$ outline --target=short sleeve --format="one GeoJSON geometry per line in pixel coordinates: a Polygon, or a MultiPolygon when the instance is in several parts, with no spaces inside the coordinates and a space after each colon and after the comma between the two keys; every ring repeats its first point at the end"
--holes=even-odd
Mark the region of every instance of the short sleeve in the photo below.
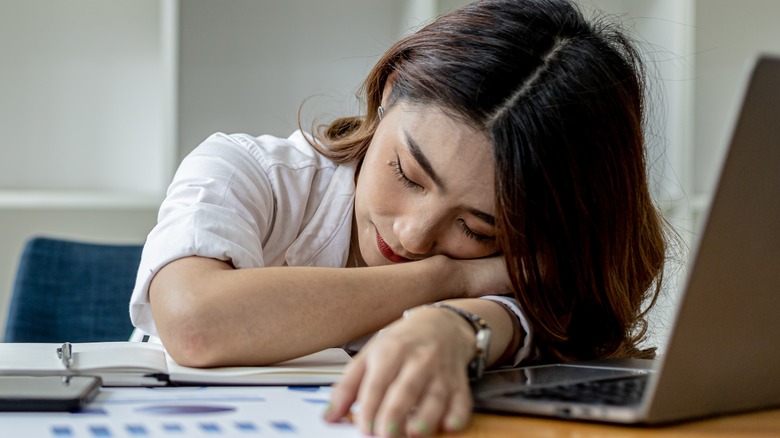
{"type": "Polygon", "coordinates": [[[215,134],[203,143],[182,161],[159,212],[157,224],[147,237],[130,306],[131,319],[134,325],[149,334],[157,335],[149,305],[148,290],[151,280],[162,267],[175,260],[190,256],[198,256],[226,261],[238,268],[265,266],[263,244],[273,224],[275,207],[273,191],[267,176],[252,154],[223,134],[215,134]]]}
{"type": "Polygon", "coordinates": [[[532,359],[536,356],[533,343],[534,333],[531,326],[528,322],[523,310],[519,303],[513,298],[508,296],[492,295],[481,297],[481,298],[501,303],[512,311],[516,315],[525,334],[522,344],[514,356],[513,365],[517,365],[524,361],[532,359]]]}

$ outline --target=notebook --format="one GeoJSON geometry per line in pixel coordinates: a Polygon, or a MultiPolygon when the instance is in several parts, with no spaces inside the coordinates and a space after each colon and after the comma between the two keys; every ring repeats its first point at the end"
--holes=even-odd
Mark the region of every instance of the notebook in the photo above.
{"type": "Polygon", "coordinates": [[[158,343],[124,342],[89,342],[85,343],[0,343],[0,375],[95,375],[102,378],[104,386],[158,386],[170,384],[185,385],[330,385],[341,377],[344,366],[350,361],[349,355],[340,348],[327,349],[310,355],[269,366],[240,367],[193,368],[180,365],[167,355],[162,345],[158,343]]]}
{"type": "Polygon", "coordinates": [[[620,423],[656,424],[780,406],[780,58],[761,57],[755,65],[704,227],[689,265],[688,275],[665,352],[657,361],[626,360],[528,367],[490,373],[472,388],[477,410],[620,423]]]}

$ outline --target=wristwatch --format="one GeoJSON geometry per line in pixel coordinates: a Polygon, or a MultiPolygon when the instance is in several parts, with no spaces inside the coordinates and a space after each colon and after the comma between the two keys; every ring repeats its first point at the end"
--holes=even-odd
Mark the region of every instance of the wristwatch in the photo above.
{"type": "Polygon", "coordinates": [[[467,368],[469,379],[473,381],[481,378],[486,367],[488,353],[492,331],[484,319],[465,310],[457,307],[442,303],[437,302],[406,310],[403,314],[404,318],[408,317],[413,311],[419,308],[430,307],[446,309],[457,314],[467,321],[472,327],[475,333],[476,341],[476,348],[475,355],[469,363],[467,368]]]}

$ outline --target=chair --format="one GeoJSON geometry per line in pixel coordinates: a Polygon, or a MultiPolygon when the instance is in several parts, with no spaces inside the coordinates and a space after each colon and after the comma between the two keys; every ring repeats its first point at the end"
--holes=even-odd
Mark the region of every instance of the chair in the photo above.
{"type": "Polygon", "coordinates": [[[95,244],[42,237],[34,237],[27,242],[22,253],[13,287],[3,342],[64,342],[119,341],[128,340],[132,331],[128,310],[128,306],[141,256],[142,245],[95,244]]]}

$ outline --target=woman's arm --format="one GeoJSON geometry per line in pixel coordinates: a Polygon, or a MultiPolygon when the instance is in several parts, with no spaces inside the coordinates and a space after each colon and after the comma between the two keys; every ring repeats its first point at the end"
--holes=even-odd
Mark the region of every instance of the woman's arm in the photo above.
{"type": "MultiPolygon", "coordinates": [[[[475,334],[469,323],[451,310],[444,308],[427,307],[418,309],[385,329],[366,346],[348,367],[343,378],[334,389],[325,420],[337,421],[347,413],[354,402],[360,399],[360,408],[357,423],[364,433],[385,436],[425,436],[440,430],[451,432],[460,430],[470,421],[472,401],[466,369],[475,353],[475,334]]],[[[471,299],[467,300],[451,300],[446,303],[464,309],[484,319],[493,332],[488,353],[488,364],[492,365],[502,356],[507,348],[516,348],[512,342],[516,325],[512,322],[514,317],[503,305],[493,301],[471,299]]]]}
{"type": "Polygon", "coordinates": [[[181,364],[191,366],[252,365],[273,363],[341,344],[378,330],[400,317],[404,310],[422,304],[457,297],[478,296],[506,289],[506,272],[500,257],[480,260],[460,261],[438,256],[417,262],[377,267],[350,269],[306,267],[273,267],[234,269],[227,263],[212,259],[193,257],[179,259],[163,267],[152,280],[149,290],[152,311],[159,335],[172,357],[181,364]]]}

